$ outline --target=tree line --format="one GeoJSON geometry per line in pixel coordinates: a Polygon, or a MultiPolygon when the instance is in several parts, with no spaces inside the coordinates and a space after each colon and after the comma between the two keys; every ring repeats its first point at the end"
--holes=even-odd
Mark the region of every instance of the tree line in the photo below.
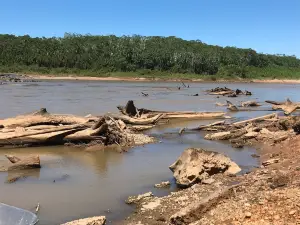
{"type": "Polygon", "coordinates": [[[35,38],[28,36],[0,35],[0,66],[32,66],[44,68],[65,68],[106,72],[120,71],[123,72],[142,70],[151,71],[166,71],[174,73],[188,73],[208,75],[221,74],[225,74],[243,76],[247,68],[252,67],[262,68],[271,67],[300,68],[300,60],[293,56],[262,54],[250,49],[244,49],[233,47],[224,47],[208,45],[198,40],[188,41],[175,37],[169,37],[151,36],[147,37],[138,35],[117,37],[113,35],[103,36],[82,35],[66,33],[62,38],[53,37],[51,38],[35,38]]]}

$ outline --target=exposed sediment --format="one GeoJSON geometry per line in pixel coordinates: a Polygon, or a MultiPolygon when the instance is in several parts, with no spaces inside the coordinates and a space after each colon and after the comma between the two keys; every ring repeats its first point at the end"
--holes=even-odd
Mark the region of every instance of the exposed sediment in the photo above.
{"type": "Polygon", "coordinates": [[[217,173],[211,176],[208,182],[197,183],[186,189],[181,190],[164,197],[153,197],[139,201],[137,205],[136,213],[127,218],[122,224],[150,224],[148,225],[171,224],[181,225],[190,224],[194,225],[225,224],[295,224],[300,221],[300,153],[299,118],[296,116],[282,117],[272,114],[265,116],[229,124],[223,123],[219,123],[203,126],[200,130],[207,130],[209,139],[218,139],[227,140],[233,143],[237,143],[241,142],[242,146],[246,144],[260,146],[260,149],[255,157],[259,157],[260,167],[252,170],[250,173],[234,175],[217,173]]]}

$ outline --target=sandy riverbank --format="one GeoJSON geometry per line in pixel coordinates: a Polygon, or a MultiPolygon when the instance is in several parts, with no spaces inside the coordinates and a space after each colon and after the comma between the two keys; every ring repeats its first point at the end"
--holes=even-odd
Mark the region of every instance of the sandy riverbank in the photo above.
{"type": "Polygon", "coordinates": [[[97,77],[81,76],[71,75],[67,76],[45,75],[39,75],[25,74],[31,77],[36,79],[47,80],[75,80],[96,81],[118,81],[139,82],[164,81],[169,82],[178,82],[182,81],[191,82],[214,82],[218,83],[229,82],[236,82],[247,83],[251,82],[256,83],[281,83],[296,84],[300,83],[300,80],[290,79],[283,79],[285,80],[277,79],[269,79],[261,80],[257,79],[249,80],[245,79],[233,80],[220,80],[212,81],[201,79],[179,79],[159,78],[155,77],[151,78],[137,77],[97,77]]]}

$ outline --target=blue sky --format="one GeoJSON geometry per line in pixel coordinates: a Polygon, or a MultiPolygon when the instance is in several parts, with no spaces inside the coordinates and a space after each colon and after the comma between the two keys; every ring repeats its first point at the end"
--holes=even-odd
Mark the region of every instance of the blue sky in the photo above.
{"type": "Polygon", "coordinates": [[[1,0],[0,15],[0,33],[7,33],[19,35],[28,34],[32,36],[62,36],[66,32],[85,34],[87,33],[99,35],[113,34],[118,35],[130,35],[134,34],[160,36],[176,36],[185,39],[198,39],[209,44],[224,46],[233,46],[247,48],[252,48],[259,52],[295,55],[300,59],[300,0],[190,0],[83,0],[1,0]]]}

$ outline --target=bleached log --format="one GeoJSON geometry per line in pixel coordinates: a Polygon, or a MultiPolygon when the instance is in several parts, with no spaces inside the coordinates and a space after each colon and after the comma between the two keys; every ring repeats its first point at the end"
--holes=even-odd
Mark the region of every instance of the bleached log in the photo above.
{"type": "Polygon", "coordinates": [[[250,119],[237,122],[236,122],[231,125],[235,126],[251,122],[264,120],[267,119],[275,118],[278,115],[275,113],[271,114],[270,114],[263,116],[257,117],[250,119]]]}

